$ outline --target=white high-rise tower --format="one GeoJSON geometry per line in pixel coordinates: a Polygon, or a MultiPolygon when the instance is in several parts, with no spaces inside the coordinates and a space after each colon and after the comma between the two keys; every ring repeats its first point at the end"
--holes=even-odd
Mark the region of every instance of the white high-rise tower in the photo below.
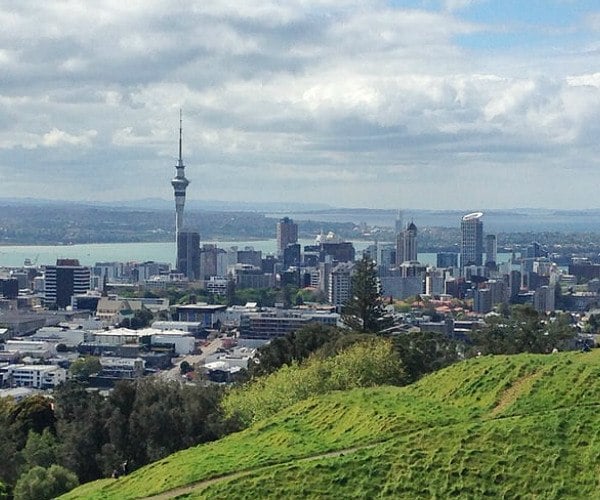
{"type": "Polygon", "coordinates": [[[185,201],[186,189],[189,184],[184,172],[185,167],[182,160],[182,114],[180,109],[179,147],[179,156],[177,165],[175,166],[176,170],[176,174],[171,183],[174,190],[176,214],[176,241],[178,241],[178,236],[183,227],[183,216],[185,201]]]}

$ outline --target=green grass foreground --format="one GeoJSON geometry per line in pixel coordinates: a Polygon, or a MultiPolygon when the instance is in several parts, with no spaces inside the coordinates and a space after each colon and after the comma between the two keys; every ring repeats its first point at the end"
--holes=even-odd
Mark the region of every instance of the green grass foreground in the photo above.
{"type": "Polygon", "coordinates": [[[466,361],[435,373],[408,387],[383,387],[336,392],[308,399],[255,424],[246,430],[217,441],[181,451],[119,479],[107,479],[83,485],[61,498],[112,499],[124,500],[161,494],[160,498],[424,498],[600,498],[600,349],[589,353],[566,353],[546,355],[487,356],[466,361]]]}

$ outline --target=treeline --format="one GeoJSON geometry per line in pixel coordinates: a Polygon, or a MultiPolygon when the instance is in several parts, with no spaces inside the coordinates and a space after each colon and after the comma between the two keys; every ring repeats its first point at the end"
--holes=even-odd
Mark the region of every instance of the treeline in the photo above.
{"type": "Polygon", "coordinates": [[[83,482],[125,473],[184,448],[200,443],[213,440],[240,428],[240,424],[229,418],[225,418],[220,408],[222,388],[215,386],[206,387],[182,385],[176,382],[165,382],[154,379],[144,379],[139,381],[118,383],[108,397],[86,390],[85,386],[77,382],[70,382],[59,387],[50,399],[44,396],[33,396],[16,403],[8,399],[0,400],[0,448],[3,458],[0,462],[0,499],[3,487],[6,497],[12,490],[15,499],[41,500],[54,497],[83,482]]]}

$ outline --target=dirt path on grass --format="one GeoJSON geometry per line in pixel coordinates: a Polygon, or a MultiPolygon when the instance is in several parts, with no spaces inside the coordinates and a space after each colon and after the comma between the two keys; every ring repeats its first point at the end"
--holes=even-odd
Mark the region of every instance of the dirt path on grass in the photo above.
{"type": "Polygon", "coordinates": [[[517,400],[525,391],[531,389],[535,381],[542,375],[543,371],[540,370],[524,376],[518,379],[508,388],[504,391],[499,401],[489,414],[491,417],[495,417],[517,400]]]}
{"type": "Polygon", "coordinates": [[[156,500],[171,499],[184,494],[191,493],[217,483],[233,480],[272,468],[298,463],[314,461],[326,458],[338,457],[358,451],[375,447],[382,443],[375,443],[370,445],[358,446],[319,454],[303,458],[293,459],[283,462],[258,467],[203,480],[179,487],[151,496],[145,498],[145,500],[156,500]]]}

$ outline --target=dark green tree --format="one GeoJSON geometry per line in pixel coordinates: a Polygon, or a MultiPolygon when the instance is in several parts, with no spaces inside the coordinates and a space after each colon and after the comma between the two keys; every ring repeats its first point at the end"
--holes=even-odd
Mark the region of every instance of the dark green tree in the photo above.
{"type": "Polygon", "coordinates": [[[463,349],[456,341],[442,334],[429,332],[416,332],[395,336],[393,340],[394,344],[394,348],[402,362],[409,382],[413,382],[428,373],[435,371],[451,364],[459,360],[459,351],[463,349]]]}
{"type": "Polygon", "coordinates": [[[9,488],[4,483],[0,481],[0,500],[5,500],[9,498],[9,488]]]}
{"type": "Polygon", "coordinates": [[[560,314],[552,318],[547,318],[539,313],[529,305],[516,305],[511,308],[509,318],[493,317],[486,319],[486,326],[480,330],[471,335],[473,342],[472,351],[484,354],[514,354],[526,352],[531,353],[549,353],[555,348],[562,350],[566,349],[576,334],[568,314],[560,314]]]}
{"type": "Polygon", "coordinates": [[[95,356],[87,356],[76,359],[71,365],[70,370],[71,374],[77,379],[84,380],[88,379],[90,376],[95,374],[101,371],[102,367],[99,358],[95,356]]]}
{"type": "Polygon", "coordinates": [[[352,289],[350,298],[343,309],[343,322],[350,328],[357,331],[375,333],[384,329],[392,323],[385,318],[384,301],[380,293],[379,284],[375,262],[370,259],[366,254],[362,259],[356,263],[351,282],[352,289]]]}
{"type": "Polygon", "coordinates": [[[194,371],[194,369],[188,361],[185,360],[180,363],[179,369],[180,367],[180,373],[183,375],[194,371]]]}
{"type": "MultiPolygon", "coordinates": [[[[251,376],[255,376],[262,375],[274,372],[282,366],[291,364],[294,361],[301,361],[327,344],[334,343],[342,336],[342,331],[335,327],[316,324],[310,324],[294,332],[290,333],[283,337],[274,339],[268,344],[260,348],[255,363],[251,363],[248,369],[251,376]]],[[[330,355],[338,353],[334,348],[330,355]]]]}
{"type": "Polygon", "coordinates": [[[133,316],[129,321],[129,328],[134,329],[139,329],[148,327],[153,320],[154,316],[152,312],[145,308],[143,308],[136,311],[133,316]]]}
{"type": "Polygon", "coordinates": [[[47,469],[39,466],[34,467],[20,477],[16,484],[14,491],[14,496],[15,500],[47,500],[55,498],[79,485],[77,477],[74,473],[63,467],[58,465],[53,465],[47,469]]]}
{"type": "Polygon", "coordinates": [[[47,468],[56,462],[58,447],[57,440],[53,433],[47,428],[40,434],[30,430],[26,444],[21,453],[26,462],[29,467],[41,466],[47,468]]]}
{"type": "Polygon", "coordinates": [[[54,432],[56,420],[51,399],[44,396],[40,395],[33,395],[19,402],[13,407],[8,415],[8,422],[11,428],[17,446],[20,450],[25,446],[30,430],[40,434],[47,428],[54,432]]]}
{"type": "Polygon", "coordinates": [[[106,417],[106,400],[96,392],[87,392],[83,383],[73,381],[60,385],[54,393],[55,403],[57,437],[60,443],[58,454],[58,462],[76,473],[81,482],[86,482],[102,477],[103,470],[99,460],[102,445],[108,440],[105,429],[106,417]]]}

